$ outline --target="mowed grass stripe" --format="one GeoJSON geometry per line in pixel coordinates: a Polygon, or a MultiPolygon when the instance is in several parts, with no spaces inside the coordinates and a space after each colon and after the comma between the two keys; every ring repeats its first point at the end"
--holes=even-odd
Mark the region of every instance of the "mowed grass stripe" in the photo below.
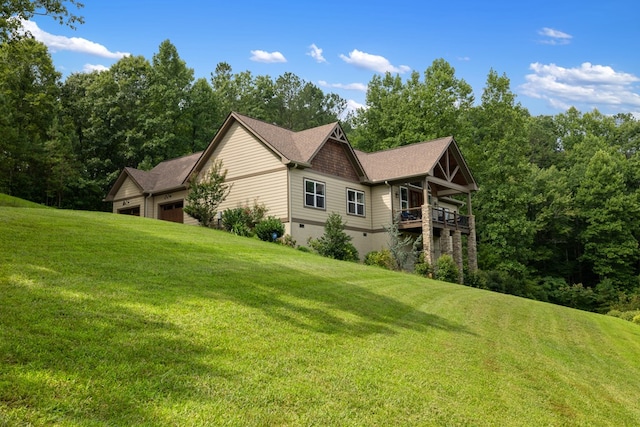
{"type": "Polygon", "coordinates": [[[283,247],[216,231],[152,220],[99,213],[0,207],[0,424],[73,425],[640,425],[640,327],[622,320],[365,266],[335,261],[283,247]]]}

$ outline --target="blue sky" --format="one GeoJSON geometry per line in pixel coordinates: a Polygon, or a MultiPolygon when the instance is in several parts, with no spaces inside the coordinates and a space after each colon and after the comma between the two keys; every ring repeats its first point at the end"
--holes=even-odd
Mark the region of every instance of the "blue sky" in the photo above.
{"type": "Polygon", "coordinates": [[[108,67],[126,54],[141,55],[150,60],[162,41],[168,39],[177,47],[179,55],[195,72],[195,76],[209,78],[219,62],[229,62],[234,72],[249,70],[255,75],[278,76],[289,71],[329,92],[336,92],[355,106],[365,104],[366,86],[374,74],[390,71],[407,79],[412,69],[423,73],[436,58],[443,58],[455,68],[457,77],[465,80],[473,87],[478,103],[490,68],[507,75],[518,101],[533,114],[558,114],[573,105],[584,112],[597,108],[604,113],[631,112],[640,118],[640,24],[640,4],[637,0],[579,1],[406,1],[297,1],[113,0],[84,0],[85,7],[76,12],[85,17],[85,23],[74,30],[59,25],[47,17],[37,16],[25,24],[34,36],[48,45],[55,65],[64,75],[108,67]]]}

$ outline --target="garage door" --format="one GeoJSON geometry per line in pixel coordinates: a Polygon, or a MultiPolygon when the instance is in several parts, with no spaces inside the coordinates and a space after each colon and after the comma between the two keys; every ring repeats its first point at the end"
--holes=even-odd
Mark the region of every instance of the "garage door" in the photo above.
{"type": "Polygon", "coordinates": [[[183,210],[183,201],[174,202],[160,205],[159,219],[169,221],[180,223],[183,223],[184,219],[183,210]]]}
{"type": "Polygon", "coordinates": [[[136,216],[140,216],[140,207],[138,206],[134,206],[136,207],[133,207],[121,209],[118,210],[118,214],[131,215],[136,216]]]}

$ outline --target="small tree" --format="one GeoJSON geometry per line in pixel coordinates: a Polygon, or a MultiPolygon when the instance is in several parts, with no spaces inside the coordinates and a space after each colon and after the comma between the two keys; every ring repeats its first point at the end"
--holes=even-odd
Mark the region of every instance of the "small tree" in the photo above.
{"type": "Polygon", "coordinates": [[[187,203],[183,210],[188,214],[199,221],[202,226],[209,227],[213,221],[217,212],[217,207],[226,199],[232,187],[224,182],[226,178],[227,170],[222,171],[222,160],[216,160],[209,171],[202,180],[198,181],[196,176],[192,177],[190,183],[190,191],[186,198],[187,203]]]}
{"type": "Polygon", "coordinates": [[[358,261],[359,257],[358,252],[353,244],[350,242],[352,238],[343,231],[345,225],[342,221],[342,217],[336,212],[330,214],[325,225],[325,230],[323,235],[317,239],[309,239],[309,244],[311,248],[321,255],[339,260],[354,261],[358,261]]]}
{"type": "Polygon", "coordinates": [[[405,268],[408,263],[413,263],[414,259],[414,253],[408,249],[413,245],[414,241],[412,237],[402,233],[398,227],[400,220],[400,215],[396,215],[389,227],[385,229],[389,235],[389,250],[395,263],[394,270],[401,270],[405,268]]]}

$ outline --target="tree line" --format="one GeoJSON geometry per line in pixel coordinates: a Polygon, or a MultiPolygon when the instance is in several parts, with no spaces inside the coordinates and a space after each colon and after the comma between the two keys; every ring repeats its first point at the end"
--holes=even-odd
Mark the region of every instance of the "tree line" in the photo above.
{"type": "MultiPolygon", "coordinates": [[[[640,124],[631,114],[603,115],[596,110],[584,113],[573,108],[554,116],[532,116],[517,100],[507,77],[490,69],[480,101],[475,100],[471,86],[456,76],[453,66],[438,58],[422,73],[414,72],[405,80],[393,74],[376,75],[369,81],[365,108],[348,115],[342,124],[353,146],[368,152],[450,135],[455,137],[480,188],[471,202],[476,219],[481,277],[466,274],[467,284],[593,310],[624,303],[640,305],[640,265],[638,243],[640,236],[640,124]]],[[[149,169],[159,162],[204,149],[231,110],[297,131],[336,121],[345,113],[346,101],[289,72],[275,78],[246,71],[234,72],[228,63],[219,63],[208,79],[196,78],[169,40],[163,42],[150,60],[138,55],[122,58],[106,71],[72,74],[64,79],[54,68],[47,47],[29,37],[2,40],[0,55],[0,192],[63,208],[102,210],[110,208],[101,201],[124,166],[149,169]]]]}

